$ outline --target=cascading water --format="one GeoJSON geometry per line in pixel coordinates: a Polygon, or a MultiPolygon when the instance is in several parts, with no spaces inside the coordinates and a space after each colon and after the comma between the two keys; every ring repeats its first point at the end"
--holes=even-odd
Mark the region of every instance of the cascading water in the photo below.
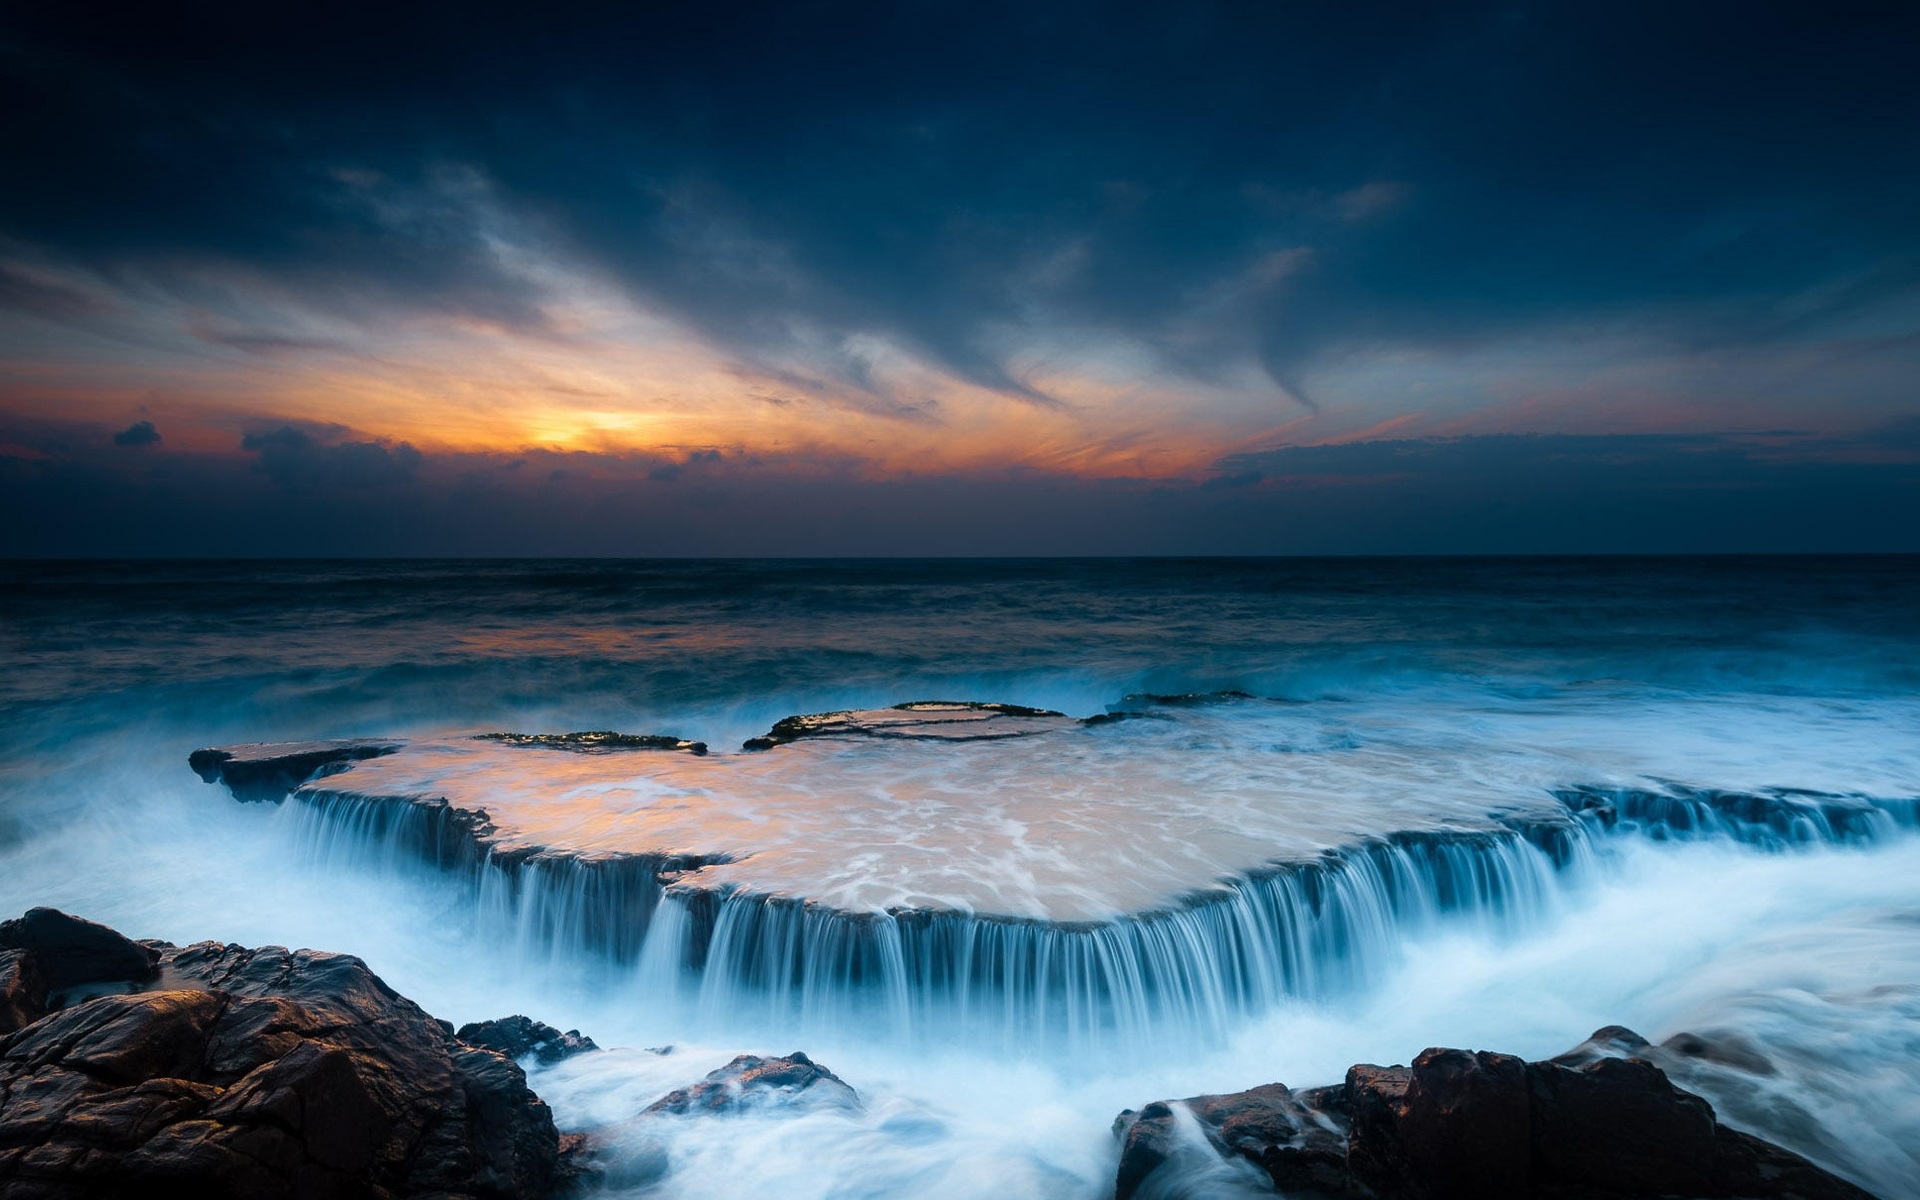
{"type": "Polygon", "coordinates": [[[852,1028],[901,1040],[1016,1046],[1044,1044],[1081,1052],[1157,1037],[1208,1043],[1286,998],[1321,999],[1358,990],[1378,978],[1405,945],[1445,923],[1507,934],[1548,921],[1568,894],[1591,882],[1615,839],[1722,840],[1773,852],[1811,845],[1869,845],[1920,826],[1920,800],[1627,788],[1567,788],[1555,793],[1565,814],[1508,819],[1506,830],[1391,835],[1219,883],[1175,906],[1105,921],[1058,922],[927,910],[851,913],[783,898],[661,885],[662,872],[693,863],[657,855],[476,854],[453,829],[451,810],[324,790],[303,792],[287,809],[293,837],[316,863],[405,871],[421,858],[467,877],[476,927],[509,936],[524,960],[562,971],[576,955],[605,955],[632,973],[637,991],[721,1027],[743,1022],[796,1034],[852,1028]]]}
{"type": "Polygon", "coordinates": [[[1546,1057],[1617,1021],[1659,1041],[1684,1029],[1750,1046],[1774,1071],[1689,1076],[1727,1120],[1816,1158],[1891,1200],[1920,1198],[1920,797],[1920,568],[1903,561],[1679,562],[62,565],[1,567],[0,617],[16,667],[0,677],[0,916],[50,903],[144,936],[302,945],[360,954],[395,988],[457,1024],[522,1011],[613,1048],[531,1073],[564,1128],[614,1128],[619,1170],[604,1190],[659,1200],[741,1194],[862,1199],[1110,1196],[1115,1113],[1155,1099],[1336,1079],[1354,1061],[1402,1062],[1435,1043],[1546,1057]],[[608,784],[621,759],[527,745],[514,760],[529,780],[564,781],[544,808],[507,789],[481,805],[522,836],[477,840],[458,787],[444,804],[392,804],[350,782],[405,755],[368,760],[279,806],[238,802],[183,769],[194,748],[302,738],[369,738],[511,750],[468,734],[572,730],[675,733],[713,746],[710,756],[635,749],[658,779],[637,791],[608,784]],[[980,697],[1100,719],[1039,741],[788,743],[755,755],[729,750],[785,717],[922,697],[980,697]],[[805,1049],[861,1092],[858,1111],[633,1120],[649,1103],[734,1056],[805,1049]],[[607,831],[640,811],[694,814],[646,856],[607,831]],[[1048,769],[1021,746],[1058,750],[1048,769]]]}

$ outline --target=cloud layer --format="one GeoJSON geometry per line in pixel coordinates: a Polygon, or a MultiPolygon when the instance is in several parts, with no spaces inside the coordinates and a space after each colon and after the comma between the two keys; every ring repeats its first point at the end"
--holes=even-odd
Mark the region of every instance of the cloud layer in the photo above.
{"type": "MultiPolygon", "coordinates": [[[[1204,5],[647,5],[611,17],[558,5],[343,10],[203,4],[140,12],[84,3],[25,7],[0,19],[0,154],[23,167],[0,193],[0,413],[27,429],[112,427],[117,448],[200,479],[237,472],[316,497],[349,486],[418,488],[444,464],[584,454],[639,487],[692,482],[699,454],[819,488],[1036,472],[1068,485],[1251,500],[1281,461],[1434,451],[1549,471],[1561,437],[1723,438],[1788,427],[1882,456],[1880,433],[1920,410],[1920,83],[1920,14],[1902,4],[1727,4],[1204,5]]],[[[54,461],[23,433],[9,487],[54,461]]],[[[1694,460],[1670,446],[1657,459],[1683,483],[1694,460]]]]}
{"type": "Polygon", "coordinates": [[[536,451],[515,455],[422,452],[407,444],[361,439],[342,429],[282,425],[245,436],[242,453],[131,457],[104,429],[16,429],[0,434],[0,505],[16,517],[0,528],[0,555],[335,556],[339,555],[732,556],[1189,554],[1624,553],[1920,551],[1920,422],[1842,439],[1786,431],[1755,435],[1511,435],[1371,440],[1228,455],[1195,480],[1088,479],[1010,470],[885,478],[704,451],[675,455],[536,451]]]}

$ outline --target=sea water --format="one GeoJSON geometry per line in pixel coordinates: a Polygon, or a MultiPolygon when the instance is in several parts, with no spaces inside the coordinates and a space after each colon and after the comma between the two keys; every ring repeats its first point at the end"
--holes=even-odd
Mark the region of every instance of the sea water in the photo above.
{"type": "MultiPolygon", "coordinates": [[[[771,562],[21,563],[0,568],[0,910],[52,903],[141,936],[299,945],[353,952],[434,1013],[459,1022],[521,1011],[617,1048],[533,1073],[564,1127],[619,1126],[612,1190],[663,1196],[1098,1196],[1111,1185],[1113,1114],[1146,1101],[1272,1083],[1329,1083],[1354,1061],[1401,1062],[1435,1043],[1550,1055],[1615,1022],[1657,1039],[1682,1030],[1744,1037],[1775,1069],[1688,1078],[1731,1122],[1780,1141],[1890,1197],[1920,1193],[1920,845],[1907,827],[1920,781],[1920,567],[1910,559],[771,562]],[[185,768],[194,747],[259,740],[595,730],[696,737],[714,749],[697,767],[765,808],[733,882],[881,915],[932,908],[1024,919],[1019,938],[1102,937],[1144,911],[1177,933],[1097,955],[1076,1017],[1042,986],[1004,971],[963,1009],[926,1005],[876,970],[813,977],[689,968],[670,912],[623,950],[569,936],[567,921],[376,837],[356,837],[302,805],[239,804],[185,768]],[[1790,820],[1763,837],[1727,825],[1579,824],[1579,853],[1507,841],[1508,881],[1463,900],[1329,904],[1333,884],[1259,905],[1218,900],[1269,864],[1344,853],[1396,830],[1498,832],[1503,814],[1566,811],[1558,792],[1733,793],[1804,807],[1808,795],[1886,815],[1863,825],[1790,820]],[[750,756],[736,747],[786,715],[934,699],[1008,702],[1105,720],[1053,743],[859,744],[848,762],[798,744],[750,756]],[[624,1121],[738,1052],[806,1050],[862,1092],[860,1110],[624,1121]],[[1261,959],[1243,950],[1290,920],[1339,910],[1340,922],[1261,959]],[[1116,1017],[1130,954],[1199,984],[1142,983],[1144,1002],[1116,1017]],[[1194,973],[1234,943],[1231,989],[1194,973]]],[[[1250,1180],[1201,1156],[1182,1183],[1188,1194],[1236,1194],[1250,1180]]]]}

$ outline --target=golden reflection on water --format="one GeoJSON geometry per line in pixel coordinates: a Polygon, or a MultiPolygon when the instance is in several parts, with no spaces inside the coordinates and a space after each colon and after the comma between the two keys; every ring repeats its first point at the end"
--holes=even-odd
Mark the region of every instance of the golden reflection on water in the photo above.
{"type": "Polygon", "coordinates": [[[1061,718],[964,718],[926,726],[911,712],[859,713],[866,735],[806,738],[762,752],[707,755],[642,751],[588,754],[467,740],[421,743],[315,783],[318,788],[380,796],[445,796],[456,808],[486,810],[504,847],[563,847],[583,854],[660,853],[730,858],[687,874],[685,883],[801,898],[853,911],[928,906],[1071,921],[1154,908],[1271,861],[1303,858],[1372,833],[1452,825],[1491,828],[1484,790],[1465,803],[1446,804],[1439,784],[1447,765],[1421,756],[1382,751],[1311,755],[1193,744],[1194,722],[1133,722],[1125,733],[1061,718]]]}

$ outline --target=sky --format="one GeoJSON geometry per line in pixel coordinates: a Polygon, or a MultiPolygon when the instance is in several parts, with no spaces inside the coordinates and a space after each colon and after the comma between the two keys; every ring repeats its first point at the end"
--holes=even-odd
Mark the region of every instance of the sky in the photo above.
{"type": "Polygon", "coordinates": [[[0,555],[711,554],[1138,554],[1920,551],[1920,8],[1908,3],[1303,4],[851,3],[566,5],[113,5],[74,1],[0,11],[0,555]]]}

